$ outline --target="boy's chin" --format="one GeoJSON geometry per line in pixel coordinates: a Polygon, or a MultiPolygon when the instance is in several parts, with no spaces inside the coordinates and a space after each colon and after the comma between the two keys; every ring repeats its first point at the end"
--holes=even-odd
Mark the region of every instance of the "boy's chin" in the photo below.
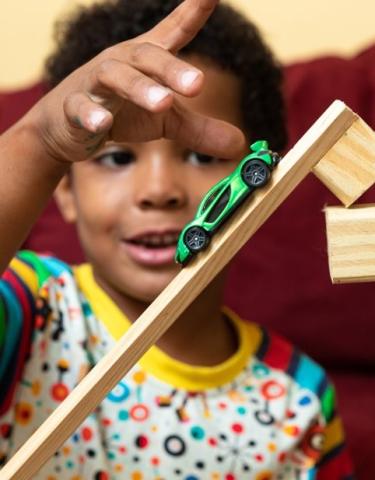
{"type": "Polygon", "coordinates": [[[141,285],[137,285],[137,292],[133,291],[133,297],[137,298],[137,300],[148,304],[153,302],[164,290],[175,277],[178,272],[171,272],[168,274],[164,274],[159,277],[157,274],[154,278],[147,278],[141,285]]]}
{"type": "Polygon", "coordinates": [[[143,304],[147,307],[149,305],[161,294],[164,289],[160,289],[162,290],[157,290],[147,291],[143,290],[142,292],[129,292],[127,296],[134,301],[139,302],[137,303],[143,304]]]}

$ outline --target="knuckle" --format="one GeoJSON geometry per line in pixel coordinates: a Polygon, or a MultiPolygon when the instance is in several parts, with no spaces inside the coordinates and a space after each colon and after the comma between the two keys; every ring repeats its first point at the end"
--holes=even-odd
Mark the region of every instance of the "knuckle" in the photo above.
{"type": "Polygon", "coordinates": [[[111,72],[114,68],[114,67],[117,62],[116,60],[109,58],[107,58],[103,60],[96,66],[95,71],[95,76],[97,77],[98,81],[102,83],[110,76],[111,72]]]}
{"type": "Polygon", "coordinates": [[[130,53],[130,60],[132,63],[137,65],[141,63],[150,53],[154,48],[153,44],[149,42],[144,42],[140,43],[137,43],[132,46],[130,53]]]}
{"type": "Polygon", "coordinates": [[[164,64],[163,65],[163,70],[168,81],[173,83],[175,85],[178,80],[179,74],[184,70],[183,65],[181,65],[179,60],[173,57],[171,58],[167,58],[164,64]]]}
{"type": "Polygon", "coordinates": [[[84,97],[78,92],[72,92],[65,97],[63,101],[62,107],[64,115],[68,122],[76,127],[83,128],[81,117],[82,112],[84,108],[84,97]]]}
{"type": "Polygon", "coordinates": [[[74,118],[78,116],[82,101],[81,96],[78,92],[71,92],[63,99],[62,108],[65,116],[70,119],[74,118]]]}
{"type": "Polygon", "coordinates": [[[68,111],[71,106],[75,104],[75,100],[77,95],[76,92],[70,92],[64,97],[63,102],[63,109],[65,112],[68,111]]]}
{"type": "Polygon", "coordinates": [[[127,86],[127,91],[132,92],[141,88],[144,83],[144,76],[140,73],[135,73],[131,75],[130,75],[128,79],[127,86]]]}
{"type": "Polygon", "coordinates": [[[106,59],[110,59],[115,57],[116,49],[116,45],[111,45],[102,50],[98,56],[99,58],[106,59]]]}

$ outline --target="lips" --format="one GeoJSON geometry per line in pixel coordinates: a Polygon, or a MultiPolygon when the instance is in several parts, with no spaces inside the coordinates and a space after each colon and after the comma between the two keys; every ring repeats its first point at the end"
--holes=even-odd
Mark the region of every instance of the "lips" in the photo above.
{"type": "Polygon", "coordinates": [[[123,242],[124,247],[129,257],[136,263],[146,266],[151,266],[155,267],[160,266],[164,266],[170,264],[174,264],[174,259],[177,241],[181,230],[172,229],[174,230],[167,229],[169,230],[143,232],[125,239],[123,242]]]}

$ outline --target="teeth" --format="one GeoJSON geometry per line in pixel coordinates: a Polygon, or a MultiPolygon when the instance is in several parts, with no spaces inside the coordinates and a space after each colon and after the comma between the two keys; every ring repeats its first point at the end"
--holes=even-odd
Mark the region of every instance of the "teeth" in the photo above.
{"type": "Polygon", "coordinates": [[[145,242],[150,244],[153,245],[160,245],[164,242],[163,241],[162,237],[155,235],[153,235],[148,238],[148,240],[146,237],[145,242]]]}
{"type": "Polygon", "coordinates": [[[138,239],[135,243],[140,244],[147,246],[157,247],[162,246],[168,246],[175,245],[177,242],[179,235],[178,233],[166,233],[168,234],[160,235],[147,235],[143,237],[138,239]]]}
{"type": "Polygon", "coordinates": [[[172,234],[166,234],[164,237],[164,239],[165,243],[170,244],[175,243],[177,240],[176,235],[171,233],[172,234]]]}

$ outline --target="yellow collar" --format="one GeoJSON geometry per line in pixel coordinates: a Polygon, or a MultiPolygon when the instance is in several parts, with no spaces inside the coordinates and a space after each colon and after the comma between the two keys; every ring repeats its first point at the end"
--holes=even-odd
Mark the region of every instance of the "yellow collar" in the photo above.
{"type": "MultiPolygon", "coordinates": [[[[232,356],[225,361],[215,366],[193,366],[174,359],[166,354],[156,346],[152,346],[140,360],[139,364],[143,370],[171,386],[192,391],[197,391],[220,387],[233,381],[246,366],[250,357],[256,352],[261,340],[261,331],[259,327],[253,324],[243,321],[227,308],[223,310],[232,321],[236,328],[239,340],[239,348],[232,356]]],[[[130,325],[130,321],[112,300],[96,282],[91,267],[88,263],[74,268],[76,278],[79,287],[89,302],[95,315],[105,326],[112,337],[117,340],[126,332],[130,325]]]]}

